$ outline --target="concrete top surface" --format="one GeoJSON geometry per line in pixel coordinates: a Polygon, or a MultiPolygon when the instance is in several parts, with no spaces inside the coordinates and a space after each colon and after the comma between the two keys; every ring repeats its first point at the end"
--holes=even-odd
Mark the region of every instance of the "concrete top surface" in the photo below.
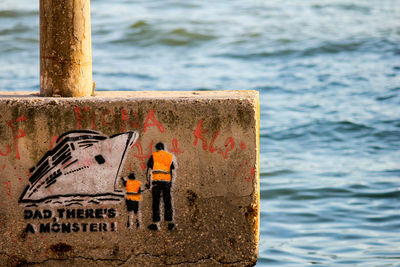
{"type": "Polygon", "coordinates": [[[53,99],[91,99],[95,100],[99,99],[120,98],[152,99],[172,99],[181,98],[190,99],[194,98],[199,99],[205,98],[210,99],[234,99],[251,98],[258,95],[258,92],[254,90],[225,90],[223,91],[96,91],[94,96],[78,98],[52,97],[41,97],[38,92],[16,92],[0,91],[0,102],[2,99],[17,98],[30,98],[53,99]]]}

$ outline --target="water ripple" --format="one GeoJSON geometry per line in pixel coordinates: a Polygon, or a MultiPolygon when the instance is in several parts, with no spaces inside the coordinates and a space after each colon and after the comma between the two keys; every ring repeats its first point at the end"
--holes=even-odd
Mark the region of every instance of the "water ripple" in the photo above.
{"type": "Polygon", "coordinates": [[[164,27],[160,27],[154,24],[151,24],[144,20],[140,20],[128,26],[130,27],[125,34],[110,42],[117,44],[125,44],[123,45],[131,44],[136,46],[138,45],[144,47],[157,45],[170,46],[191,46],[198,45],[204,42],[210,41],[216,38],[216,37],[206,32],[201,32],[194,29],[185,28],[177,27],[179,28],[165,29],[164,27]]]}
{"type": "Polygon", "coordinates": [[[29,11],[17,10],[19,11],[13,10],[0,10],[0,19],[3,18],[22,18],[32,16],[38,16],[40,12],[36,11],[29,11]]]}

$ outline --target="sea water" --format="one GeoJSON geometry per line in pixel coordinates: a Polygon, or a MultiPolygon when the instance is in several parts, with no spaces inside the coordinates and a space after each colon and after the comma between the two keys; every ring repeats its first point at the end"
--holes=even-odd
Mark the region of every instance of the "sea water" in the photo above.
{"type": "MultiPolygon", "coordinates": [[[[251,89],[260,91],[261,113],[261,235],[258,266],[400,266],[400,0],[252,0],[188,1],[166,0],[161,1],[93,0],[92,7],[93,67],[97,90],[229,90],[251,89]]],[[[38,0],[0,0],[0,90],[13,91],[39,91],[39,25],[38,0]]]]}

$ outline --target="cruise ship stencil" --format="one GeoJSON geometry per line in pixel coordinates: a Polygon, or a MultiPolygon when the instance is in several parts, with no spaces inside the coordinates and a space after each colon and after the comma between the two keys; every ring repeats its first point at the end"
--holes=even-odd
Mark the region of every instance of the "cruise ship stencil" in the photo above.
{"type": "Polygon", "coordinates": [[[97,204],[107,201],[121,201],[124,197],[122,190],[118,188],[118,183],[125,159],[130,149],[138,139],[138,133],[131,131],[118,134],[111,136],[107,136],[96,131],[82,130],[67,132],[60,136],[55,144],[55,148],[47,152],[39,162],[30,171],[32,175],[29,180],[29,184],[22,193],[19,202],[28,206],[37,206],[41,204],[62,204],[68,206],[76,204],[81,205],[93,203],[97,204]]]}

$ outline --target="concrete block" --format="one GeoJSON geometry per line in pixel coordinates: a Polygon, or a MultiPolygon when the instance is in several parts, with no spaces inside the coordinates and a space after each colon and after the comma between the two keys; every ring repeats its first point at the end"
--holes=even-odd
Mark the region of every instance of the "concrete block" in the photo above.
{"type": "Polygon", "coordinates": [[[95,97],[71,98],[47,98],[27,93],[0,93],[0,235],[0,265],[81,266],[178,266],[252,266],[257,261],[259,232],[259,113],[258,93],[254,91],[219,91],[215,92],[97,92],[95,97]]]}

